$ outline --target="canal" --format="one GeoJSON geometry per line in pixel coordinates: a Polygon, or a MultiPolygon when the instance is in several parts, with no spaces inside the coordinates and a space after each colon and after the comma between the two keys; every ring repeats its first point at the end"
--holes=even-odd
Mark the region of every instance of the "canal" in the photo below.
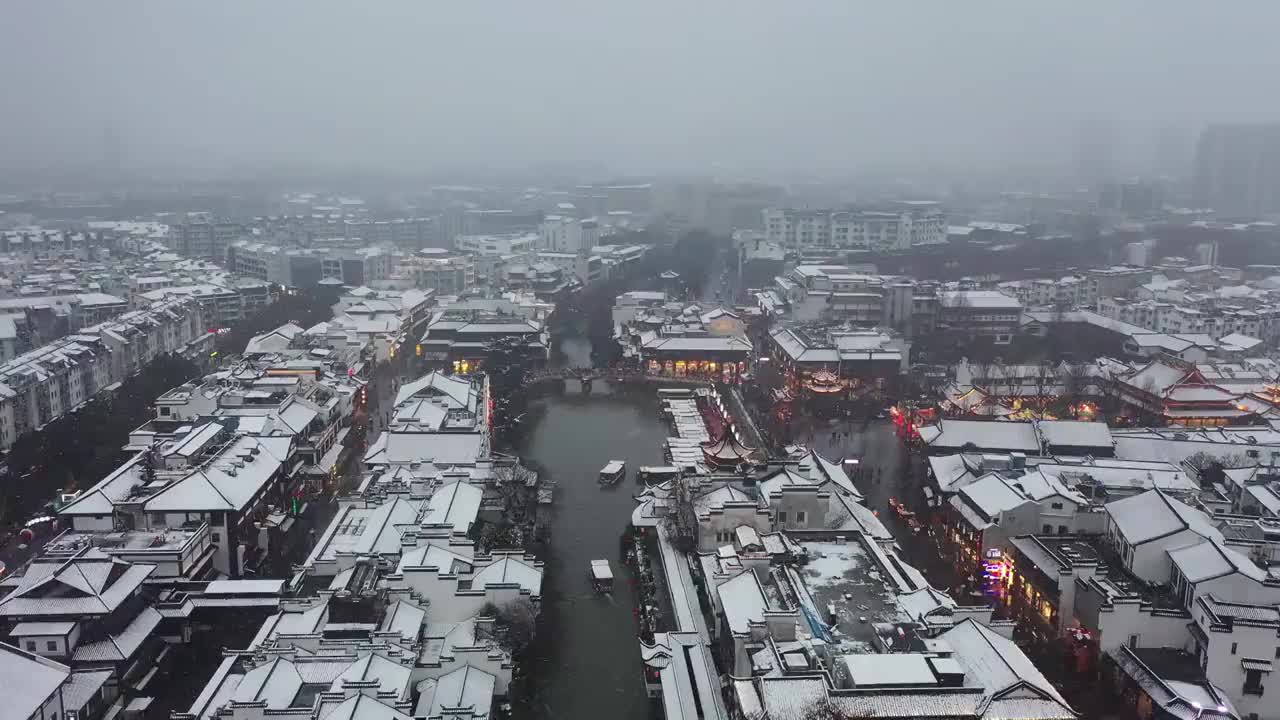
{"type": "Polygon", "coordinates": [[[517,446],[520,457],[556,483],[551,525],[551,540],[543,586],[542,613],[530,671],[531,698],[512,709],[518,718],[593,720],[603,717],[641,720],[649,717],[649,705],[643,689],[631,577],[620,559],[620,540],[634,508],[635,472],[640,465],[662,465],[664,440],[669,434],[652,387],[613,389],[608,383],[596,381],[590,394],[584,394],[576,381],[570,381],[563,392],[549,390],[530,402],[528,429],[517,446]],[[588,569],[591,559],[608,558],[615,571],[615,592],[610,596],[597,596],[590,587],[588,569]],[[597,483],[598,471],[611,459],[626,459],[629,478],[616,486],[602,490],[597,483]]]}

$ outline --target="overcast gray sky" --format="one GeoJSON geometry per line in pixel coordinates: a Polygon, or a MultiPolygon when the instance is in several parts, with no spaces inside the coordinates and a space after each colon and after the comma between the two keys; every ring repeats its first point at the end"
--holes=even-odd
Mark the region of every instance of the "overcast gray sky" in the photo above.
{"type": "Polygon", "coordinates": [[[869,165],[984,165],[1070,161],[1084,127],[1107,127],[1121,157],[1143,159],[1161,131],[1195,132],[1205,121],[1280,120],[1280,94],[1273,91],[1280,46],[1270,39],[1280,21],[1279,0],[1024,0],[634,1],[386,2],[9,2],[0,3],[0,163],[8,167],[99,163],[108,127],[117,129],[127,164],[314,162],[428,169],[437,164],[517,167],[555,161],[602,163],[624,172],[727,167],[839,169],[869,165]]]}

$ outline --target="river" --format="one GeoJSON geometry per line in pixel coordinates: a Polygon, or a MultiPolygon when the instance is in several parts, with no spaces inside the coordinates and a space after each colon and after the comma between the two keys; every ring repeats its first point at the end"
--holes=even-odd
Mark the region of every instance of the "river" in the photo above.
{"type": "Polygon", "coordinates": [[[595,381],[592,393],[584,394],[576,381],[569,381],[564,392],[545,395],[530,401],[530,423],[517,449],[522,459],[557,483],[551,526],[551,544],[544,580],[538,645],[531,669],[532,699],[514,709],[518,718],[593,720],[603,717],[640,720],[651,716],[644,691],[630,574],[620,560],[620,539],[634,507],[635,473],[639,466],[662,464],[663,442],[669,433],[652,387],[614,391],[605,381],[595,381]],[[610,597],[593,594],[588,578],[589,562],[598,558],[609,559],[615,570],[615,591],[610,597]],[[597,483],[598,471],[611,459],[627,460],[628,479],[616,486],[602,490],[597,483]]]}

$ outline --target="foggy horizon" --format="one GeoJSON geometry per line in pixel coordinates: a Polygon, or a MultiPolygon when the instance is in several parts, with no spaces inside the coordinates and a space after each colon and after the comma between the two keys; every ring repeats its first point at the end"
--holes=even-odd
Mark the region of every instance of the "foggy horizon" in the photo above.
{"type": "Polygon", "coordinates": [[[1280,3],[1242,2],[1222,6],[1187,2],[1104,2],[978,3],[654,3],[638,6],[589,3],[402,4],[357,8],[331,3],[180,5],[146,2],[9,4],[0,23],[0,96],[5,97],[5,132],[0,137],[0,168],[95,168],[114,153],[123,167],[355,167],[418,171],[449,167],[524,168],[541,165],[583,165],[624,173],[737,170],[840,172],[875,167],[978,169],[1073,165],[1085,151],[1117,171],[1184,167],[1205,124],[1280,121],[1280,98],[1264,91],[1262,79],[1280,58],[1267,32],[1280,18],[1280,3]]]}

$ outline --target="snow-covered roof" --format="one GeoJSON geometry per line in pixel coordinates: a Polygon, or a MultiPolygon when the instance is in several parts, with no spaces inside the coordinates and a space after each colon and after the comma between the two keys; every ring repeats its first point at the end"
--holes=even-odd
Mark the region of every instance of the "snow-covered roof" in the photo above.
{"type": "Polygon", "coordinates": [[[22,650],[4,643],[0,643],[0,697],[4,698],[5,712],[15,718],[30,718],[39,717],[42,706],[67,682],[71,674],[70,668],[62,664],[22,650]]]}
{"type": "Polygon", "coordinates": [[[1250,350],[1262,344],[1263,341],[1257,338],[1238,333],[1232,333],[1222,337],[1218,341],[1219,345],[1225,350],[1236,352],[1241,352],[1250,350]]]}
{"type": "Polygon", "coordinates": [[[359,555],[397,555],[402,549],[401,539],[406,529],[417,526],[420,502],[398,497],[374,508],[360,507],[352,505],[344,506],[314,548],[306,562],[309,567],[319,561],[335,560],[339,553],[349,553],[359,555]]]}
{"type": "Polygon", "coordinates": [[[467,664],[438,678],[430,678],[418,684],[419,696],[414,716],[431,720],[474,718],[478,720],[488,720],[497,679],[493,674],[467,664]]]}
{"type": "Polygon", "coordinates": [[[921,440],[932,448],[961,450],[970,444],[980,450],[994,450],[1017,451],[1036,454],[1040,451],[1040,444],[1034,426],[1030,423],[1014,422],[959,420],[942,420],[938,424],[919,427],[921,440]]]}
{"type": "Polygon", "coordinates": [[[945,455],[932,455],[927,458],[930,469],[936,482],[943,493],[955,492],[960,487],[973,481],[978,475],[963,453],[954,453],[945,455]]]}
{"type": "Polygon", "coordinates": [[[125,499],[136,485],[141,483],[140,463],[142,458],[142,453],[137,453],[89,489],[83,492],[74,500],[57,511],[61,515],[110,515],[113,511],[115,503],[125,499]]]}
{"type": "Polygon", "coordinates": [[[465,534],[477,518],[483,496],[483,490],[469,483],[455,481],[440,487],[429,499],[421,521],[421,525],[450,525],[454,533],[465,534]]]}
{"type": "Polygon", "coordinates": [[[970,506],[980,511],[988,522],[993,522],[1001,513],[1012,510],[1030,501],[1016,490],[1001,476],[991,473],[960,489],[959,496],[964,498],[970,506]]]}
{"type": "Polygon", "coordinates": [[[954,659],[966,670],[966,681],[981,683],[989,695],[1006,695],[1021,686],[1044,699],[1051,700],[1072,715],[1069,705],[1054,686],[1014,642],[1001,636],[973,619],[966,619],[939,636],[952,647],[954,659]]]}
{"type": "Polygon", "coordinates": [[[477,570],[472,577],[472,589],[481,589],[493,585],[513,584],[535,596],[540,595],[543,574],[541,569],[519,558],[507,555],[477,570]]]}
{"type": "Polygon", "coordinates": [[[249,340],[244,351],[244,355],[266,354],[278,352],[287,349],[298,335],[305,332],[304,329],[292,323],[287,323],[275,329],[253,337],[249,340]]]}
{"type": "Polygon", "coordinates": [[[376,465],[422,462],[433,462],[437,464],[463,464],[474,463],[481,455],[485,440],[481,434],[464,432],[442,433],[398,432],[393,430],[382,434],[368,450],[365,457],[366,463],[376,465]]]}
{"type": "Polygon", "coordinates": [[[474,410],[476,400],[472,383],[466,376],[449,376],[439,372],[431,372],[415,380],[402,385],[396,395],[395,406],[399,406],[407,400],[416,396],[429,397],[441,397],[447,399],[450,408],[474,410]]]}
{"type": "Polygon", "coordinates": [[[720,584],[716,589],[726,621],[731,631],[736,634],[747,634],[750,630],[750,624],[764,622],[764,614],[768,607],[768,602],[759,580],[753,571],[747,570],[720,584]]]}
{"type": "Polygon", "coordinates": [[[454,573],[471,568],[474,563],[473,545],[446,545],[437,540],[405,552],[402,556],[396,572],[403,573],[406,568],[436,568],[442,573],[454,573]]]}
{"type": "Polygon", "coordinates": [[[1170,364],[1159,359],[1155,359],[1139,370],[1125,379],[1125,383],[1133,387],[1150,392],[1156,395],[1163,395],[1171,388],[1182,381],[1189,374],[1189,370],[1182,366],[1170,364]]]}
{"type": "Polygon", "coordinates": [[[297,635],[307,635],[317,632],[327,620],[328,614],[327,601],[317,602],[314,606],[300,610],[281,610],[265,621],[250,645],[251,649],[264,647],[280,636],[297,635]]]}
{"type": "Polygon", "coordinates": [[[906,686],[936,686],[937,678],[927,656],[917,653],[863,653],[842,655],[840,659],[849,678],[855,688],[906,686]]]}
{"type": "Polygon", "coordinates": [[[1243,492],[1256,503],[1267,511],[1273,517],[1280,517],[1280,488],[1273,484],[1256,483],[1244,485],[1243,492]]]}
{"type": "Polygon", "coordinates": [[[76,664],[98,662],[120,662],[132,659],[146,640],[150,637],[163,618],[154,608],[146,607],[124,628],[94,642],[82,643],[75,648],[73,659],[76,664]]]}
{"type": "Polygon", "coordinates": [[[379,630],[399,633],[404,641],[411,643],[416,642],[421,634],[427,621],[426,610],[407,600],[401,599],[390,605],[387,609],[379,630]]]}
{"type": "Polygon", "coordinates": [[[347,667],[332,683],[330,690],[336,692],[342,691],[346,683],[378,682],[380,692],[397,693],[400,700],[407,695],[410,685],[410,678],[413,668],[391,660],[377,653],[370,653],[361,656],[347,667]]]}
{"type": "Polygon", "coordinates": [[[1096,447],[1109,448],[1113,446],[1112,436],[1106,423],[1063,420],[1043,420],[1035,424],[1047,446],[1058,448],[1074,447],[1081,448],[1091,448],[1096,447]]]}
{"type": "MultiPolygon", "coordinates": [[[[411,716],[403,713],[373,696],[361,693],[357,693],[341,701],[331,708],[322,707],[320,716],[327,720],[414,720],[411,716]]],[[[451,716],[448,720],[456,720],[456,716],[451,716]]]]}
{"type": "Polygon", "coordinates": [[[1141,544],[1188,529],[1204,537],[1221,541],[1221,534],[1203,512],[1192,508],[1158,490],[1152,490],[1131,497],[1117,500],[1106,505],[1105,509],[1115,527],[1131,545],[1141,544]]]}
{"type": "Polygon", "coordinates": [[[731,352],[748,353],[752,349],[750,344],[736,337],[658,337],[642,346],[646,350],[669,352],[670,351],[678,352],[685,351],[695,352],[699,351],[710,352],[731,352]]]}
{"type": "Polygon", "coordinates": [[[278,657],[254,668],[246,673],[239,683],[233,697],[236,702],[243,703],[262,702],[269,709],[281,709],[289,707],[305,682],[292,661],[278,657]]]}
{"type": "Polygon", "coordinates": [[[239,437],[220,453],[216,458],[165,488],[146,501],[144,509],[148,512],[199,511],[237,511],[245,509],[279,473],[290,453],[293,440],[288,436],[246,436],[239,437]]]}
{"type": "Polygon", "coordinates": [[[1022,303],[1016,298],[998,291],[984,290],[956,290],[952,291],[945,291],[939,294],[940,301],[944,307],[951,308],[1018,310],[1022,309],[1022,303]]]}
{"type": "Polygon", "coordinates": [[[66,560],[52,561],[46,558],[38,559],[28,565],[16,588],[0,602],[0,617],[48,617],[110,614],[129,598],[156,569],[154,565],[136,565],[109,557],[99,552],[92,552],[66,560]]]}
{"type": "Polygon", "coordinates": [[[32,622],[22,622],[13,627],[9,634],[13,637],[44,636],[64,636],[70,633],[78,624],[74,621],[36,621],[32,622]]]}

